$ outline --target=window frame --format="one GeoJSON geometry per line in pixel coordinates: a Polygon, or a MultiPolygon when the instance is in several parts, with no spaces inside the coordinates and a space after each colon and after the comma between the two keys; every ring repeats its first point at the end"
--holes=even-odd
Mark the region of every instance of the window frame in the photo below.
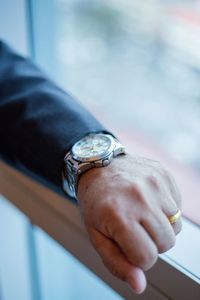
{"type": "MultiPolygon", "coordinates": [[[[104,266],[91,244],[89,240],[80,216],[79,208],[75,203],[56,193],[20,172],[12,167],[1,161],[0,164],[0,193],[10,201],[29,217],[32,223],[40,227],[87,267],[92,271],[125,299],[134,299],[134,295],[127,285],[110,274],[104,266]]],[[[147,291],[139,298],[152,300],[159,299],[180,299],[184,300],[188,299],[199,300],[200,296],[200,278],[195,269],[198,264],[200,268],[200,261],[196,260],[199,254],[197,247],[190,247],[195,234],[196,245],[200,245],[200,235],[198,235],[199,228],[184,218],[183,225],[188,230],[183,230],[178,239],[174,250],[166,254],[159,256],[158,261],[151,270],[147,272],[148,286],[147,291]],[[187,253],[190,261],[184,261],[184,256],[181,260],[176,258],[181,256],[182,246],[187,253]]]]}

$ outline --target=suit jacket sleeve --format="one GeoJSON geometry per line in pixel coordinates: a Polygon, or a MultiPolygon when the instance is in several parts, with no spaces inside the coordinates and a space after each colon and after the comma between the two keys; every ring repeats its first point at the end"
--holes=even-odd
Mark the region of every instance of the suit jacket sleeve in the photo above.
{"type": "Polygon", "coordinates": [[[53,184],[53,186],[61,188],[61,172],[63,164],[63,158],[66,153],[76,141],[80,139],[89,132],[96,132],[105,131],[105,129],[91,114],[67,93],[59,88],[42,74],[42,72],[27,59],[23,58],[16,54],[6,45],[0,41],[0,152],[3,157],[16,166],[30,171],[46,182],[53,184]]]}

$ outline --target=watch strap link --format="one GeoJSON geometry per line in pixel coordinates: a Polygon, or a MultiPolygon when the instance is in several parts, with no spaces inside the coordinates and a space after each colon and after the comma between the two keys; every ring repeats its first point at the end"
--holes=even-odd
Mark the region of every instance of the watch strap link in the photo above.
{"type": "Polygon", "coordinates": [[[72,156],[70,152],[65,156],[65,161],[64,176],[65,180],[64,181],[65,188],[67,191],[67,192],[71,197],[76,198],[77,189],[76,191],[76,189],[78,181],[78,167],[79,163],[72,159],[72,156]]]}

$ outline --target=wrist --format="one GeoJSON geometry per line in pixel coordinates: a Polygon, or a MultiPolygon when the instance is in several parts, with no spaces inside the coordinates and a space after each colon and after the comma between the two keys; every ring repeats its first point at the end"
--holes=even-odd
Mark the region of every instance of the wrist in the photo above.
{"type": "Polygon", "coordinates": [[[89,170],[81,175],[77,186],[77,196],[79,201],[95,196],[95,192],[97,191],[97,188],[102,187],[102,191],[105,190],[108,183],[114,180],[120,173],[120,169],[122,170],[125,163],[126,163],[127,157],[129,157],[129,153],[125,155],[120,155],[116,157],[112,161],[108,166],[101,168],[94,168],[89,170]]]}

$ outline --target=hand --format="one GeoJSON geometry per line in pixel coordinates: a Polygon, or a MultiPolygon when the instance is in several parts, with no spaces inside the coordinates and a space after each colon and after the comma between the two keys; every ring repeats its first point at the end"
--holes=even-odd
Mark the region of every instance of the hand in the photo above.
{"type": "Polygon", "coordinates": [[[181,197],[174,181],[170,174],[157,162],[152,160],[125,155],[126,156],[119,156],[113,160],[109,166],[102,168],[95,168],[88,171],[81,176],[78,188],[78,197],[83,218],[92,243],[102,259],[106,267],[117,277],[128,282],[134,290],[138,294],[143,292],[146,286],[146,280],[144,272],[152,267],[155,263],[159,253],[165,252],[175,245],[175,236],[181,229],[181,219],[171,225],[167,217],[175,214],[181,205],[181,197]]]}

